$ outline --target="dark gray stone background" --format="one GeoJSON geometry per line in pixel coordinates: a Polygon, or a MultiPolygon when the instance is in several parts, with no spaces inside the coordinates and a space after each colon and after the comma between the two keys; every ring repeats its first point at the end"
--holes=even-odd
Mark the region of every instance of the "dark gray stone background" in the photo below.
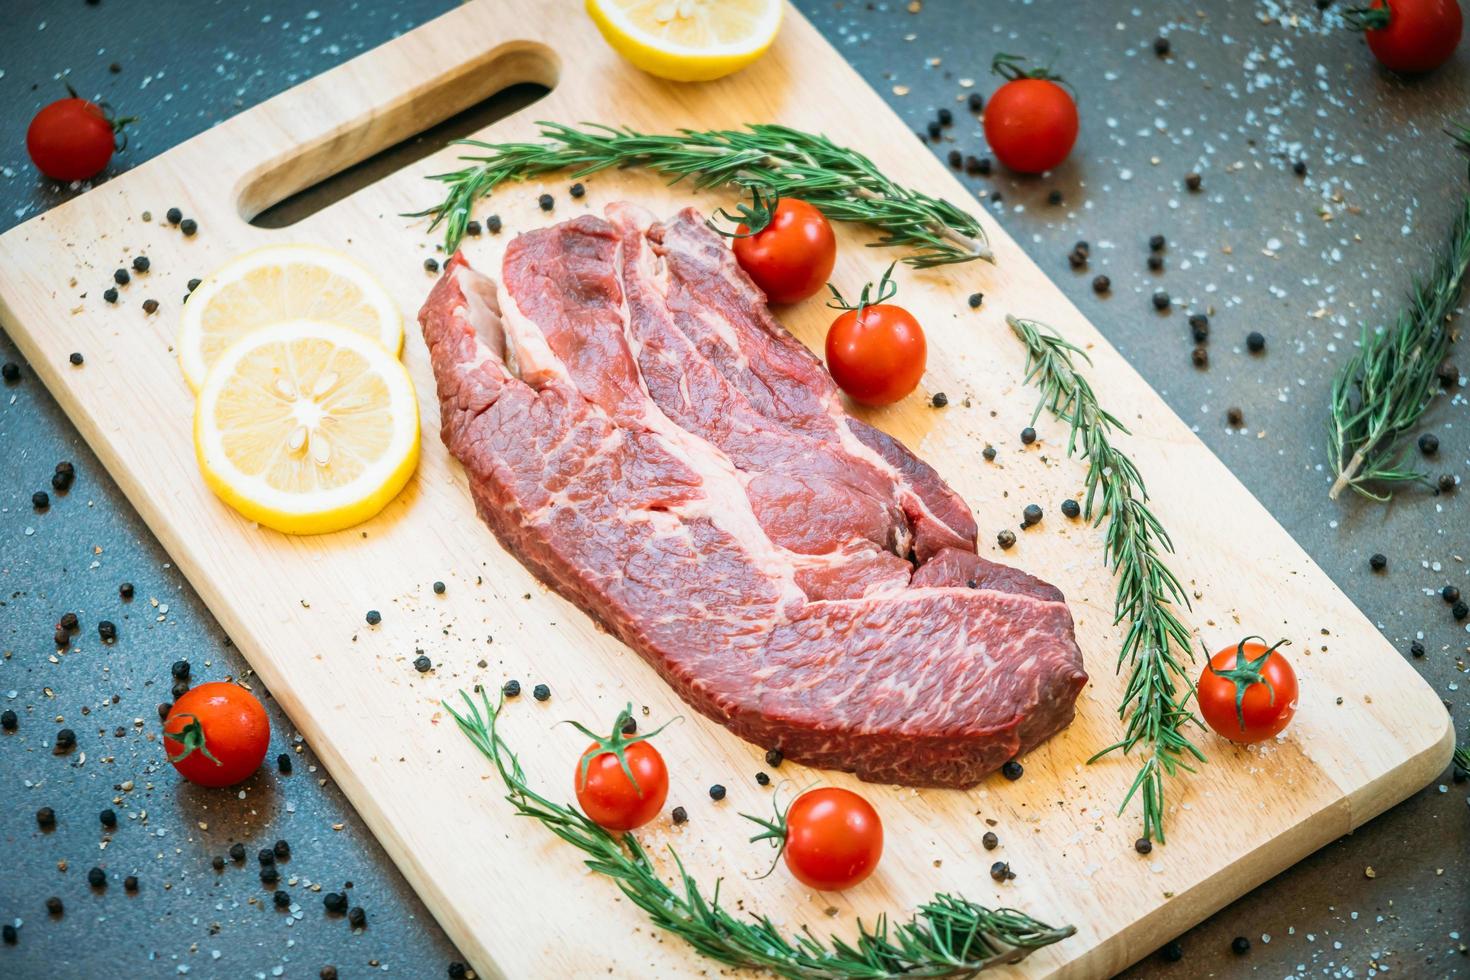
{"type": "MultiPolygon", "coordinates": [[[[1414,664],[1466,726],[1466,634],[1435,593],[1448,581],[1470,593],[1470,486],[1443,497],[1409,489],[1390,506],[1326,502],[1324,406],[1330,378],[1362,324],[1390,319],[1412,275],[1426,268],[1466,187],[1466,168],[1439,131],[1453,120],[1470,122],[1470,45],[1436,75],[1407,82],[1378,70],[1361,40],[1306,0],[1203,0],[1161,3],[1074,2],[873,4],[802,0],[801,8],[917,131],[943,105],[957,113],[938,150],[984,153],[978,125],[958,100],[971,89],[990,93],[989,58],[999,49],[1051,58],[1079,90],[1083,135],[1069,162],[1047,179],[965,179],[979,193],[999,192],[995,215],[1405,654],[1417,637],[1429,652],[1414,664]],[[1191,367],[1185,313],[1211,310],[1210,369],[1191,367]],[[1145,270],[1148,235],[1169,237],[1163,273],[1145,270]],[[1093,243],[1090,269],[1070,271],[1065,254],[1080,237],[1093,243]],[[1264,356],[1247,355],[1242,341],[1255,328],[1270,339],[1264,356]],[[1148,296],[1163,287],[1175,298],[1170,314],[1154,313],[1148,296]],[[1112,297],[1094,297],[1088,283],[1099,271],[1113,277],[1112,297]],[[1233,404],[1245,411],[1244,431],[1227,431],[1223,414],[1233,404]],[[1370,574],[1366,558],[1377,550],[1390,557],[1386,574],[1370,574]],[[1203,174],[1204,190],[1187,194],[1180,181],[1190,169],[1203,174]],[[1161,60],[1150,45],[1162,33],[1174,52],[1161,60]]],[[[182,786],[160,756],[155,705],[170,698],[169,663],[187,657],[197,680],[242,674],[247,666],[29,369],[0,395],[0,706],[20,713],[20,730],[0,737],[0,921],[19,923],[19,945],[0,948],[0,975],[23,977],[311,977],[331,963],[344,975],[442,976],[457,954],[272,701],[272,754],[297,750],[293,775],[267,768],[235,794],[182,786]],[[283,880],[300,913],[275,911],[257,879],[255,851],[282,837],[292,845],[283,880]],[[323,912],[320,893],[349,883],[369,922],[361,933],[323,912]],[[62,458],[76,462],[78,482],[43,514],[28,502],[62,458]],[[53,658],[52,625],[69,609],[83,622],[75,651],[53,658]],[[209,867],[237,839],[251,850],[245,866],[209,867]],[[59,757],[50,747],[63,723],[77,730],[79,749],[59,757]],[[117,620],[121,639],[107,650],[94,639],[99,618],[117,620]],[[60,815],[55,831],[39,831],[33,813],[48,804],[60,815]],[[109,871],[106,890],[88,889],[85,874],[95,864],[109,871]],[[96,814],[110,806],[121,816],[117,831],[103,834],[96,814]],[[42,902],[52,894],[66,902],[62,918],[48,917],[42,902]],[[122,604],[117,584],[135,582],[138,599],[122,604]],[[139,893],[124,894],[124,875],[139,876],[139,893]]],[[[448,0],[306,4],[283,0],[7,1],[0,50],[0,230],[15,225],[80,192],[41,180],[25,157],[22,135],[33,112],[71,85],[143,118],[113,170],[134,166],[207,127],[448,9],[448,0]]],[[[1470,972],[1470,810],[1449,774],[1352,836],[1334,843],[1182,936],[1183,962],[1148,956],[1128,976],[1463,976],[1470,972]],[[1229,952],[1235,935],[1252,939],[1247,957],[1229,952]]],[[[1441,398],[1426,420],[1443,445],[1431,468],[1470,478],[1466,400],[1441,398]]],[[[400,164],[394,159],[355,171],[356,184],[400,164]]],[[[20,358],[0,328],[0,361],[20,358]]],[[[1270,576],[1270,567],[1242,567],[1239,574],[1270,576]]]]}

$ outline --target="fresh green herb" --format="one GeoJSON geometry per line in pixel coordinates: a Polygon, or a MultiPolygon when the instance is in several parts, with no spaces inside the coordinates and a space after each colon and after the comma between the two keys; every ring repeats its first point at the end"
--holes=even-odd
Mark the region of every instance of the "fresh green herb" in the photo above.
{"type": "Polygon", "coordinates": [[[884,916],[870,929],[858,923],[859,937],[851,943],[837,936],[822,941],[807,929],[788,937],[767,917],[737,918],[719,904],[719,881],[707,898],[671,848],[670,854],[677,873],[677,889],[664,882],[648,853],[632,834],[613,835],[571,807],[551,802],[529,787],[519,760],[496,729],[500,706],[493,707],[483,691],[480,704],[461,691],[467,710],[462,714],[444,705],[474,746],[493,763],[504,784],[508,800],[519,815],[532,818],[587,855],[586,867],[607,877],[659,927],[683,939],[704,955],[732,967],[764,969],[795,980],[825,980],[968,977],[994,966],[1019,962],[1032,952],[1073,935],[1073,927],[1054,928],[1012,909],[992,910],[954,895],[938,894],[922,905],[909,921],[892,927],[884,916]]]}
{"type": "MultiPolygon", "coordinates": [[[[1427,280],[1414,279],[1407,305],[1391,328],[1369,332],[1365,326],[1357,350],[1335,377],[1330,397],[1329,448],[1334,479],[1328,495],[1335,500],[1346,488],[1373,500],[1386,501],[1392,494],[1376,489],[1375,485],[1428,481],[1428,475],[1404,463],[1402,437],[1425,414],[1440,386],[1436,371],[1453,339],[1448,319],[1457,304],[1470,264],[1470,198],[1465,197],[1446,244],[1427,280]]],[[[1463,149],[1470,150],[1470,127],[1452,135],[1463,149]]]]}
{"type": "Polygon", "coordinates": [[[890,181],[867,157],[821,136],[779,125],[753,124],[739,130],[681,131],[671,135],[644,134],[633,130],[592,124],[580,129],[553,122],[540,122],[542,142],[487,143],[470,139],[459,144],[487,153],[462,157],[471,167],[430,177],[447,185],[445,200],[410,217],[433,216],[432,228],[444,223],[447,250],[453,252],[464,235],[473,204],[503,183],[570,169],[574,179],[610,168],[644,167],[678,182],[689,177],[698,189],[732,184],[749,192],[758,186],[765,193],[800,198],[822,211],[831,220],[867,223],[882,231],[876,246],[908,248],[904,261],[919,268],[993,257],[979,221],[957,206],[890,181]]]}
{"type": "Polygon", "coordinates": [[[1454,765],[1463,770],[1470,772],[1470,745],[1457,745],[1453,753],[1453,761],[1454,765]]]}
{"type": "Polygon", "coordinates": [[[1087,459],[1083,515],[1097,527],[1106,519],[1104,561],[1116,570],[1115,623],[1128,622],[1116,667],[1129,666],[1129,676],[1119,714],[1126,723],[1124,738],[1099,752],[1090,762],[1119,749],[1125,754],[1140,746],[1145,757],[1120,809],[1120,813],[1137,794],[1143,805],[1143,838],[1164,843],[1164,777],[1193,770],[1189,760],[1206,761],[1202,752],[1187,737],[1185,726],[1200,723],[1186,705],[1192,690],[1180,653],[1192,660],[1190,633],[1174,610],[1190,606],[1184,587],[1164,563],[1164,555],[1174,552],[1169,536],[1150,509],[1142,477],[1132,460],[1113,445],[1113,435],[1129,433],[1119,420],[1101,408],[1089,383],[1077,370],[1073,354],[1091,363],[1083,350],[1037,324],[1008,315],[1006,321],[1027,349],[1026,380],[1042,389],[1032,421],[1045,409],[1071,427],[1066,452],[1087,459]]]}

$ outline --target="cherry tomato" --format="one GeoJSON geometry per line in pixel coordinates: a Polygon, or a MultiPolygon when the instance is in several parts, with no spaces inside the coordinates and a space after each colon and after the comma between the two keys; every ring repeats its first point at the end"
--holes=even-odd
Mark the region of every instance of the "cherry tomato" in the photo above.
{"type": "Polygon", "coordinates": [[[864,286],[863,297],[857,307],[848,307],[834,288],[838,303],[845,311],[834,320],[828,331],[825,346],[828,368],[835,382],[853,400],[865,405],[882,406],[898,401],[914,390],[924,373],[927,357],[927,346],[923,330],[915,318],[904,308],[882,302],[896,292],[890,281],[891,267],[880,282],[878,302],[868,303],[870,286],[864,286]]]}
{"type": "Polygon", "coordinates": [[[1273,737],[1286,728],[1296,712],[1299,694],[1297,678],[1290,664],[1278,650],[1285,640],[1267,648],[1259,637],[1248,637],[1235,647],[1224,649],[1213,656],[1201,675],[1197,688],[1197,698],[1203,718],[1218,734],[1233,741],[1244,743],[1258,742],[1273,737]]]}
{"type": "Polygon", "coordinates": [[[983,120],[986,139],[997,159],[1008,168],[1021,173],[1039,173],[1056,168],[1066,159],[1074,145],[1079,131],[1078,111],[1072,96],[1059,82],[1060,78],[1043,69],[1024,71],[1017,65],[1022,59],[999,54],[991,66],[994,72],[1010,79],[992,95],[985,109],[983,120]]]}
{"type": "Polygon", "coordinates": [[[182,776],[195,784],[212,787],[231,786],[244,780],[258,769],[267,752],[270,730],[268,718],[259,700],[242,686],[226,682],[211,682],[194,687],[174,703],[164,722],[164,747],[170,761],[182,776]]]}
{"type": "Polygon", "coordinates": [[[91,178],[105,168],[119,144],[123,127],[134,120],[112,118],[102,106],[76,96],[73,91],[72,97],[56,101],[42,108],[33,119],[27,131],[27,150],[34,164],[45,176],[67,182],[91,178]]]}
{"type": "Polygon", "coordinates": [[[1366,10],[1355,12],[1354,21],[1364,27],[1367,43],[1376,58],[1388,69],[1402,73],[1423,73],[1437,68],[1452,56],[1461,38],[1464,20],[1457,0],[1373,0],[1366,10]]]}
{"type": "MultiPolygon", "coordinates": [[[[781,197],[769,213],[769,221],[762,230],[750,235],[748,223],[740,223],[732,248],[739,264],[764,292],[771,303],[783,304],[801,301],[818,292],[830,277],[835,262],[836,246],[834,233],[828,221],[817,208],[801,200],[781,197]]],[[[756,213],[747,208],[741,208],[750,220],[756,213]]],[[[757,207],[763,202],[758,194],[757,207]]]]}
{"type": "Polygon", "coordinates": [[[864,798],[848,790],[837,788],[819,788],[799,795],[783,813],[778,810],[775,821],[746,816],[767,830],[751,840],[773,839],[780,842],[785,862],[792,875],[808,887],[821,891],[838,891],[855,886],[867,878],[878,865],[883,849],[883,828],[877,812],[864,798]]]}
{"type": "Polygon", "coordinates": [[[648,741],[657,731],[645,735],[625,736],[622,731],[631,718],[631,704],[618,717],[610,736],[598,736],[579,725],[575,727],[595,740],[580,757],[575,783],[576,800],[586,816],[607,830],[626,831],[645,825],[657,816],[666,800],[668,789],[668,774],[662,755],[648,741]]]}

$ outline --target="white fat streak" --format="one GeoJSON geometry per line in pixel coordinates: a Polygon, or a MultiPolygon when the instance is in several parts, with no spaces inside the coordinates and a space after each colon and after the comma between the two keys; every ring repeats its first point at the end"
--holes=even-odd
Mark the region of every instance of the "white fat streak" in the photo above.
{"type": "Polygon", "coordinates": [[[455,281],[464,299],[464,304],[452,312],[464,319],[472,328],[475,345],[474,356],[468,364],[477,367],[491,359],[504,364],[511,374],[518,375],[512,350],[506,342],[503,319],[497,312],[489,297],[494,296],[495,284],[489,277],[466,266],[461,266],[455,270],[455,281]],[[490,344],[506,348],[503,353],[490,344]]]}

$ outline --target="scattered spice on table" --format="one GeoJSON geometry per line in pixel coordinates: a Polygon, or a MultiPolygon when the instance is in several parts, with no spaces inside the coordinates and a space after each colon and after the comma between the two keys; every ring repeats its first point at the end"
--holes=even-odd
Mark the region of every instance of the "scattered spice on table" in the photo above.
{"type": "Polygon", "coordinates": [[[519,696],[521,692],[521,686],[519,680],[512,679],[503,684],[502,691],[505,697],[510,698],[514,698],[519,696]]]}
{"type": "Polygon", "coordinates": [[[145,273],[149,271],[150,267],[150,259],[145,255],[138,255],[133,258],[131,264],[134,271],[141,273],[145,273]]]}
{"type": "Polygon", "coordinates": [[[551,211],[554,206],[554,199],[552,195],[548,193],[543,193],[538,198],[538,204],[541,210],[545,212],[551,211]]]}
{"type": "Polygon", "coordinates": [[[382,617],[380,612],[374,608],[367,611],[365,618],[367,624],[371,626],[375,626],[381,623],[382,617]]]}
{"type": "Polygon", "coordinates": [[[1071,518],[1077,518],[1081,512],[1081,507],[1078,501],[1072,498],[1066,498],[1061,505],[1061,510],[1064,516],[1071,518]]]}
{"type": "Polygon", "coordinates": [[[432,669],[432,661],[426,654],[419,654],[413,662],[413,666],[418,673],[426,673],[432,669]]]}
{"type": "Polygon", "coordinates": [[[542,702],[549,700],[551,693],[549,686],[544,683],[537,683],[533,689],[533,696],[537,701],[542,702]]]}
{"type": "Polygon", "coordinates": [[[1152,841],[1146,837],[1141,837],[1136,840],[1134,846],[1135,851],[1139,854],[1144,855],[1150,854],[1153,848],[1152,841]]]}
{"type": "Polygon", "coordinates": [[[1155,309],[1162,312],[1168,309],[1171,304],[1171,298],[1168,292],[1163,290],[1158,290],[1153,293],[1151,299],[1152,304],[1155,309]]]}
{"type": "Polygon", "coordinates": [[[1091,284],[1094,292],[1100,295],[1109,293],[1111,286],[1111,279],[1106,275],[1101,274],[1094,277],[1091,284]]]}
{"type": "Polygon", "coordinates": [[[1388,561],[1385,555],[1381,553],[1374,553],[1369,560],[1369,564],[1371,569],[1376,572],[1381,572],[1386,568],[1388,561]]]}
{"type": "Polygon", "coordinates": [[[718,784],[714,784],[709,787],[708,794],[711,799],[715,801],[723,800],[726,796],[727,791],[725,786],[718,784]]]}
{"type": "Polygon", "coordinates": [[[1007,780],[1014,781],[1019,780],[1024,773],[1023,765],[1015,760],[1009,760],[1000,768],[1003,775],[1007,780]]]}
{"type": "Polygon", "coordinates": [[[179,223],[179,228],[183,235],[187,237],[192,237],[198,230],[197,222],[191,218],[187,218],[179,223]]]}
{"type": "Polygon", "coordinates": [[[982,845],[985,850],[994,850],[999,844],[998,836],[992,831],[986,831],[982,837],[982,845]]]}
{"type": "Polygon", "coordinates": [[[1000,531],[997,535],[997,542],[1000,548],[1004,550],[1008,550],[1016,543],[1016,537],[1014,533],[1008,529],[1000,531]]]}
{"type": "Polygon", "coordinates": [[[1252,353],[1259,353],[1265,350],[1266,344],[1266,339],[1263,334],[1258,331],[1252,331],[1247,335],[1246,342],[1247,349],[1252,353]]]}
{"type": "Polygon", "coordinates": [[[91,887],[96,888],[101,888],[105,886],[107,882],[107,877],[105,872],[99,867],[92,867],[87,873],[87,879],[91,887]]]}

